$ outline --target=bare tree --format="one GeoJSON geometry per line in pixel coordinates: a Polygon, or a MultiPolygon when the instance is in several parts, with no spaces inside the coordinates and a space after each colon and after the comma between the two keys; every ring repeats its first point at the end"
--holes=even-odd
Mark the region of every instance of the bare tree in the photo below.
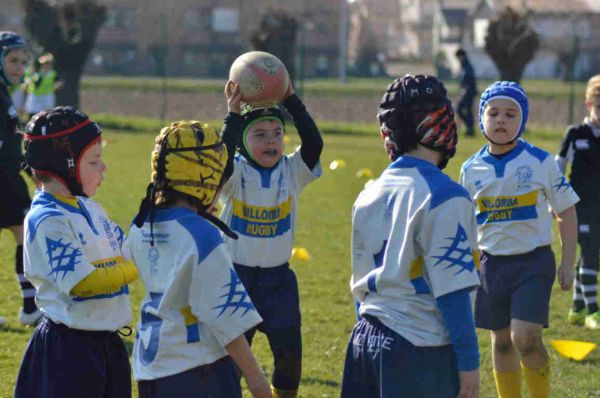
{"type": "Polygon", "coordinates": [[[251,38],[251,42],[255,50],[268,52],[278,57],[286,67],[292,81],[295,81],[295,75],[296,75],[294,58],[295,54],[298,24],[295,18],[280,8],[270,8],[262,17],[259,27],[253,34],[251,38]]]}
{"type": "Polygon", "coordinates": [[[21,0],[25,13],[24,25],[36,42],[40,44],[46,52],[52,53],[55,58],[55,66],[57,73],[63,84],[57,91],[57,104],[79,107],[79,95],[80,81],[85,63],[95,44],[98,32],[106,18],[106,7],[93,0],[74,0],[59,4],[51,0],[21,0]]]}
{"type": "Polygon", "coordinates": [[[523,72],[526,66],[533,58],[540,44],[538,35],[529,25],[528,15],[520,15],[509,7],[506,7],[503,11],[490,21],[485,41],[485,49],[496,65],[499,71],[501,79],[519,82],[522,78],[523,72]]]}

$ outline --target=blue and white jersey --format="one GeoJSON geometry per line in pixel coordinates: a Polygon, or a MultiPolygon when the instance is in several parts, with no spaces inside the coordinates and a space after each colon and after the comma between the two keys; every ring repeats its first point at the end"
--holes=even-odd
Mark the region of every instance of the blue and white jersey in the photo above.
{"type": "Polygon", "coordinates": [[[141,229],[132,224],[129,241],[131,252],[146,290],[141,309],[141,315],[132,356],[134,376],[136,380],[150,380],[176,374],[203,365],[212,363],[227,355],[225,346],[248,330],[262,321],[232,266],[230,257],[219,230],[212,224],[189,209],[181,208],[157,209],[153,225],[154,246],[151,245],[151,232],[150,223],[146,222],[141,229]]]}
{"type": "Polygon", "coordinates": [[[547,152],[519,139],[517,146],[503,157],[497,158],[489,154],[487,145],[465,162],[461,168],[460,182],[472,196],[476,209],[479,248],[493,255],[511,255],[527,253],[538,247],[552,244],[552,216],[549,211],[548,206],[557,214],[579,202],[578,196],[560,171],[554,158],[547,152]]]}
{"type": "Polygon", "coordinates": [[[84,298],[71,295],[71,290],[95,269],[114,266],[118,260],[129,259],[124,231],[109,219],[100,205],[89,198],[77,197],[77,203],[69,204],[44,191],[36,191],[30,210],[25,218],[24,265],[25,276],[36,288],[36,304],[46,316],[55,322],[64,324],[71,328],[85,330],[116,331],[131,320],[131,315],[128,286],[123,286],[117,291],[107,294],[84,298]]]}
{"type": "Polygon", "coordinates": [[[220,195],[220,199],[224,207],[220,218],[234,231],[240,236],[237,240],[226,238],[232,254],[233,262],[247,266],[274,267],[283,264],[289,260],[293,247],[298,198],[301,191],[306,185],[320,176],[321,167],[319,162],[311,171],[303,161],[299,149],[292,154],[282,157],[278,164],[271,169],[260,169],[247,162],[245,158],[239,155],[234,158],[234,173],[224,186],[220,195]]]}
{"type": "Polygon", "coordinates": [[[473,209],[469,195],[464,189],[445,175],[432,163],[404,155],[391,164],[375,182],[361,192],[353,206],[352,257],[352,276],[350,284],[353,295],[360,304],[359,311],[360,315],[368,314],[376,317],[388,327],[417,346],[439,346],[449,344],[450,340],[442,315],[437,305],[436,298],[458,290],[477,287],[479,283],[478,268],[479,261],[475,238],[476,228],[473,209]]]}

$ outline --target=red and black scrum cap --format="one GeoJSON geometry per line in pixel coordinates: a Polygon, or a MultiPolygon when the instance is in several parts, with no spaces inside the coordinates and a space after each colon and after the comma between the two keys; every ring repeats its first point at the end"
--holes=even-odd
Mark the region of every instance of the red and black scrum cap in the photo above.
{"type": "Polygon", "coordinates": [[[68,107],[56,107],[37,114],[27,123],[24,144],[26,165],[38,173],[45,174],[57,179],[65,185],[74,196],[86,196],[83,190],[79,170],[79,163],[86,150],[94,144],[101,140],[101,130],[97,124],[91,120],[82,112],[70,106],[68,107]]]}

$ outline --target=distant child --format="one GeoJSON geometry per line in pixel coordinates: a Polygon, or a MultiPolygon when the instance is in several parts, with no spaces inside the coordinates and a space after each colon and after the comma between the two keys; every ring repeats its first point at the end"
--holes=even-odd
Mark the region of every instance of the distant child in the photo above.
{"type": "Polygon", "coordinates": [[[44,54],[37,59],[37,68],[31,75],[27,84],[27,96],[25,102],[25,110],[31,117],[37,113],[55,106],[55,91],[59,83],[56,81],[57,73],[53,68],[54,58],[51,54],[44,54]]]}
{"type": "Polygon", "coordinates": [[[293,246],[299,194],[306,185],[320,176],[321,170],[319,160],[323,144],[318,128],[290,84],[282,105],[291,114],[302,142],[301,148],[290,155],[284,155],[284,112],[279,106],[260,108],[247,107],[242,113],[242,118],[231,112],[227,117],[230,122],[242,126],[242,136],[226,133],[223,138],[231,151],[239,144],[239,154],[234,158],[232,174],[224,186],[221,195],[224,206],[221,219],[240,236],[238,240],[227,239],[235,268],[263,320],[260,325],[245,334],[250,343],[257,329],[266,334],[274,357],[274,369],[272,377],[273,397],[296,397],[300,381],[302,352],[301,323],[297,279],[288,262],[293,246]]]}
{"type": "Polygon", "coordinates": [[[341,393],[341,398],[384,398],[407,397],[438,398],[479,397],[479,353],[473,317],[471,293],[479,285],[476,240],[476,226],[470,197],[464,189],[440,171],[454,155],[458,138],[453,109],[443,84],[434,76],[406,75],[389,85],[379,105],[378,117],[387,152],[392,162],[377,180],[360,193],[353,207],[352,228],[352,276],[350,285],[354,298],[358,301],[360,318],[353,330],[347,349],[341,393]]]}
{"type": "MultiPolygon", "coordinates": [[[[12,233],[17,244],[15,255],[15,271],[20,284],[23,301],[23,306],[19,313],[20,323],[24,325],[33,325],[41,318],[41,313],[36,306],[34,299],[35,290],[31,284],[25,277],[23,271],[23,221],[31,203],[27,186],[20,174],[23,158],[21,146],[22,142],[22,136],[17,130],[20,123],[17,112],[8,89],[21,83],[28,60],[27,45],[24,39],[15,33],[1,30],[0,35],[0,193],[0,229],[9,229],[12,233]]],[[[6,323],[6,319],[0,316],[0,327],[6,323]]]]}
{"type": "Polygon", "coordinates": [[[588,111],[588,115],[580,125],[568,127],[561,143],[557,159],[561,171],[565,174],[567,162],[571,164],[570,182],[581,200],[576,206],[579,223],[579,243],[581,250],[581,257],[577,266],[573,294],[573,305],[568,314],[568,322],[575,325],[585,325],[587,329],[600,330],[600,314],[597,301],[597,295],[600,243],[600,75],[596,75],[588,81],[585,97],[585,105],[588,111]]]}
{"type": "Polygon", "coordinates": [[[131,397],[131,375],[127,351],[118,333],[131,319],[128,285],[138,278],[136,266],[130,261],[123,230],[109,219],[101,206],[90,198],[95,195],[104,177],[107,167],[102,158],[101,129],[83,113],[71,107],[57,107],[38,114],[28,123],[25,138],[25,159],[34,176],[41,184],[41,190],[36,191],[31,208],[25,220],[25,235],[24,256],[26,276],[36,288],[36,302],[45,316],[34,332],[23,357],[15,389],[15,398],[46,397],[131,397]]]}
{"type": "MultiPolygon", "coordinates": [[[[162,129],[152,155],[152,181],[130,233],[130,246],[146,290],[141,309],[141,316],[133,351],[133,368],[141,398],[242,397],[236,364],[241,370],[254,397],[267,398],[272,397],[269,385],[253,355],[243,333],[259,324],[261,319],[235,271],[228,251],[220,232],[236,237],[212,212],[223,182],[223,176],[229,155],[226,146],[215,129],[198,121],[179,121],[162,129]]],[[[224,129],[239,128],[239,124],[228,125],[227,120],[224,129]]],[[[239,87],[234,94],[239,102],[239,87]]]]}
{"type": "Polygon", "coordinates": [[[549,304],[556,268],[554,255],[550,246],[552,239],[552,216],[547,209],[549,205],[558,220],[562,247],[562,261],[557,273],[562,290],[571,289],[577,237],[577,219],[574,205],[579,198],[559,170],[554,158],[548,153],[520,139],[528,118],[528,101],[526,93],[518,83],[504,81],[492,83],[482,94],[479,107],[480,127],[488,143],[463,164],[459,181],[470,193],[476,206],[479,248],[481,252],[481,286],[477,292],[475,310],[476,327],[491,330],[493,367],[498,395],[504,398],[520,397],[521,374],[523,374],[530,397],[548,397],[550,388],[550,361],[542,339],[542,329],[548,326],[549,304]]]}

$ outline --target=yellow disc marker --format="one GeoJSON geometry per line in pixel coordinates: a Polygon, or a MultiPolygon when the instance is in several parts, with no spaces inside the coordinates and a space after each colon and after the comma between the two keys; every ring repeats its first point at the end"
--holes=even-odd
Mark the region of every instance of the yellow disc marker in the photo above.
{"type": "Polygon", "coordinates": [[[369,187],[371,184],[375,182],[375,180],[373,179],[369,179],[366,183],[365,181],[364,188],[365,188],[369,187]]]}
{"type": "Polygon", "coordinates": [[[344,160],[340,159],[335,159],[337,160],[332,161],[329,166],[330,169],[333,170],[341,169],[346,167],[346,163],[344,160]]]}
{"type": "Polygon", "coordinates": [[[551,346],[561,355],[568,358],[578,361],[580,361],[584,359],[595,349],[597,345],[593,343],[580,341],[568,340],[559,340],[555,339],[551,341],[551,346]]]}
{"type": "Polygon", "coordinates": [[[296,260],[307,261],[311,260],[310,259],[310,255],[306,249],[302,247],[294,247],[292,251],[292,258],[296,260]]]}
{"type": "Polygon", "coordinates": [[[371,179],[373,176],[373,172],[368,168],[360,168],[356,173],[356,177],[359,178],[367,178],[371,179]]]}

